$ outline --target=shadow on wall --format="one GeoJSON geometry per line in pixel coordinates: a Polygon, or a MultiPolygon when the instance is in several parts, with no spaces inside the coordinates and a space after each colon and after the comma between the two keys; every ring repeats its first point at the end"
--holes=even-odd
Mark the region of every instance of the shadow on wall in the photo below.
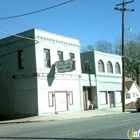
{"type": "Polygon", "coordinates": [[[53,82],[55,77],[54,78],[55,72],[55,64],[53,64],[50,71],[47,76],[48,87],[49,86],[51,86],[53,82]]]}

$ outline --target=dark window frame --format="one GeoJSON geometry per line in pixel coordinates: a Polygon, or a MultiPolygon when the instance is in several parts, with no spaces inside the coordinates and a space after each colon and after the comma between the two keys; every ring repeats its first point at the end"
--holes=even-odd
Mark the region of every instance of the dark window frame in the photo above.
{"type": "Polygon", "coordinates": [[[71,59],[75,59],[75,54],[73,53],[69,53],[70,60],[71,59]],[[71,58],[71,56],[72,56],[72,57],[71,58]]]}
{"type": "Polygon", "coordinates": [[[117,74],[121,74],[120,66],[118,62],[116,62],[115,65],[115,73],[117,74]]]}
{"type": "Polygon", "coordinates": [[[73,97],[73,91],[69,91],[69,105],[73,105],[74,104],[73,97]]]}
{"type": "Polygon", "coordinates": [[[57,55],[58,61],[63,61],[63,51],[57,51],[57,55]],[[62,59],[59,57],[58,59],[58,55],[60,55],[61,54],[62,59]]]}
{"type": "Polygon", "coordinates": [[[46,68],[50,68],[51,66],[50,53],[50,49],[44,49],[44,53],[45,55],[45,51],[48,51],[48,58],[44,55],[44,64],[45,69],[46,68]],[[47,64],[49,65],[45,65],[45,64],[47,64]],[[47,63],[45,63],[45,62],[46,62],[47,63]]]}
{"type": "Polygon", "coordinates": [[[85,73],[91,72],[91,62],[88,60],[87,59],[84,63],[84,69],[85,73]]]}
{"type": "Polygon", "coordinates": [[[2,61],[0,57],[0,72],[1,74],[2,64],[1,66],[1,61],[2,61]]]}
{"type": "Polygon", "coordinates": [[[109,60],[107,63],[107,72],[109,73],[113,73],[113,67],[111,62],[109,60]]]}
{"type": "Polygon", "coordinates": [[[51,91],[49,91],[48,94],[48,103],[49,107],[53,107],[54,105],[54,93],[51,91]],[[50,102],[50,100],[51,100],[51,101],[50,102]]]}
{"type": "Polygon", "coordinates": [[[19,50],[18,53],[18,68],[20,69],[24,69],[24,59],[23,50],[19,50]]]}
{"type": "Polygon", "coordinates": [[[98,62],[98,71],[101,72],[105,72],[104,64],[102,60],[100,59],[98,62]]]}

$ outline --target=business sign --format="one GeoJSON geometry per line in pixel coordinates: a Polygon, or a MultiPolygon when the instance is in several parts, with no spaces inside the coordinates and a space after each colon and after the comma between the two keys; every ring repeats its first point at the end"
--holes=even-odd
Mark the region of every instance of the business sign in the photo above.
{"type": "Polygon", "coordinates": [[[55,62],[56,68],[57,66],[58,73],[70,72],[71,71],[75,70],[75,60],[71,59],[69,59],[65,61],[59,61],[55,62]]]}
{"type": "Polygon", "coordinates": [[[140,139],[140,129],[138,130],[133,129],[135,128],[131,128],[127,131],[127,135],[130,140],[135,139],[140,139]]]}

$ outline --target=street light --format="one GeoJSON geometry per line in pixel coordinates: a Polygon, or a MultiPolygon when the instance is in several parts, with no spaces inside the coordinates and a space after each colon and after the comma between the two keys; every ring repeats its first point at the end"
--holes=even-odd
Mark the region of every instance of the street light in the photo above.
{"type": "Polygon", "coordinates": [[[123,0],[123,2],[119,4],[115,5],[118,6],[120,6],[121,4],[122,8],[115,7],[114,10],[118,10],[122,12],[122,112],[125,112],[125,64],[124,49],[124,30],[125,32],[124,23],[124,13],[125,11],[129,11],[130,12],[135,10],[133,9],[126,9],[125,6],[126,4],[134,2],[134,0],[127,2],[124,1],[126,0],[123,0]]]}

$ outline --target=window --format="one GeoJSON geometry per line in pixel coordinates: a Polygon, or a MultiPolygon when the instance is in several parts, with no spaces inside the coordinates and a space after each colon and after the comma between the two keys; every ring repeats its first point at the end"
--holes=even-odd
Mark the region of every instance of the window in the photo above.
{"type": "Polygon", "coordinates": [[[58,62],[59,61],[63,61],[63,52],[61,51],[57,51],[58,62]]]}
{"type": "Polygon", "coordinates": [[[73,105],[73,92],[71,91],[69,91],[69,104],[72,105],[73,105]]]}
{"type": "Polygon", "coordinates": [[[49,107],[53,107],[54,105],[53,96],[53,92],[48,92],[48,102],[49,100],[48,104],[49,102],[49,107]]]}
{"type": "Polygon", "coordinates": [[[89,60],[86,60],[84,63],[84,71],[87,72],[91,72],[91,64],[89,60]]]}
{"type": "Polygon", "coordinates": [[[50,68],[50,50],[48,49],[44,49],[44,65],[46,69],[47,67],[50,68]]]}
{"type": "Polygon", "coordinates": [[[24,69],[24,61],[23,50],[19,50],[21,51],[18,51],[18,59],[19,69],[24,69]]]}
{"type": "Polygon", "coordinates": [[[120,74],[118,73],[122,73],[120,71],[120,67],[119,63],[116,62],[115,67],[115,73],[120,74]]]}
{"type": "Polygon", "coordinates": [[[122,101],[122,93],[120,92],[116,92],[116,103],[121,103],[122,101]]]}
{"type": "Polygon", "coordinates": [[[75,53],[69,53],[70,60],[71,59],[75,59],[74,54],[75,53]]]}
{"type": "Polygon", "coordinates": [[[134,99],[137,94],[135,93],[133,93],[133,97],[134,99]]]}
{"type": "Polygon", "coordinates": [[[110,61],[108,61],[107,64],[107,72],[109,73],[113,73],[113,70],[112,65],[110,61]]]}
{"type": "Polygon", "coordinates": [[[88,87],[88,100],[91,101],[92,101],[92,96],[91,91],[91,87],[88,87]]]}
{"type": "Polygon", "coordinates": [[[0,59],[0,73],[1,71],[1,57],[0,59]]]}
{"type": "Polygon", "coordinates": [[[107,92],[100,92],[100,104],[107,104],[108,103],[107,100],[107,92]]]}
{"type": "Polygon", "coordinates": [[[131,97],[130,93],[126,93],[126,99],[131,99],[131,97]]]}
{"type": "Polygon", "coordinates": [[[98,71],[101,72],[105,72],[104,69],[104,64],[102,60],[99,60],[98,63],[98,71]]]}

